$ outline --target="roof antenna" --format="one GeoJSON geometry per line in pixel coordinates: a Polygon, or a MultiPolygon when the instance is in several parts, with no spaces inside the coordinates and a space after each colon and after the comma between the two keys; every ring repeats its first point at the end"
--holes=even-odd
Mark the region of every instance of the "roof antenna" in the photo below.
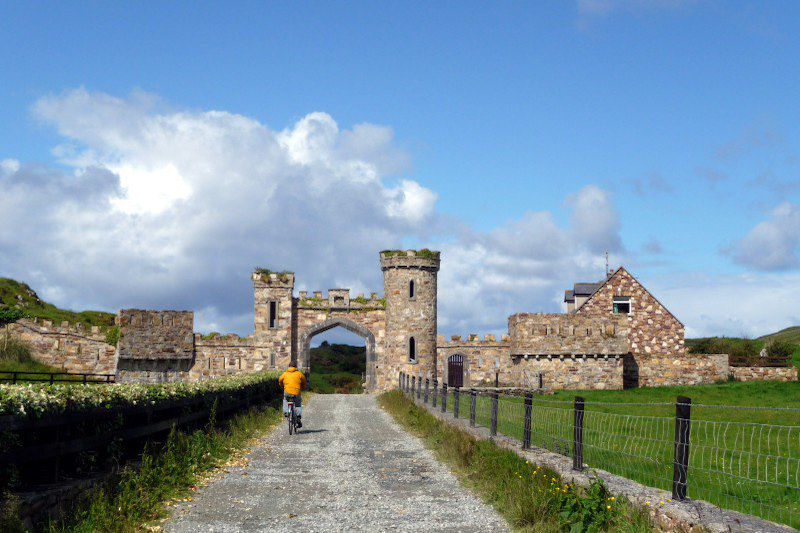
{"type": "Polygon", "coordinates": [[[609,254],[607,250],[605,252],[605,276],[607,280],[610,276],[609,263],[609,254]]]}

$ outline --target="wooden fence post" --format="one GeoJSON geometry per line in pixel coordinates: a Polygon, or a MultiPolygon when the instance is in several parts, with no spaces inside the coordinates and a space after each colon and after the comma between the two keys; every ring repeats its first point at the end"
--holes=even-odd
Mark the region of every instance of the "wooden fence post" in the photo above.
{"type": "Polygon", "coordinates": [[[448,387],[446,383],[442,383],[442,395],[441,408],[441,412],[446,412],[447,396],[447,389],[448,387]]]}
{"type": "Polygon", "coordinates": [[[417,399],[421,399],[422,385],[422,377],[421,372],[418,376],[417,380],[418,386],[416,395],[417,399]]]}
{"type": "Polygon", "coordinates": [[[524,408],[524,428],[522,448],[525,449],[529,449],[531,442],[532,409],[532,398],[533,394],[530,392],[525,393],[524,408]]]}
{"type": "Polygon", "coordinates": [[[412,376],[411,381],[411,397],[413,398],[415,392],[416,382],[416,376],[412,376]]]}
{"type": "Polygon", "coordinates": [[[686,397],[678,397],[676,404],[675,431],[675,444],[673,482],[672,494],[673,498],[679,501],[684,501],[687,497],[688,470],[691,422],[691,399],[686,397]]]}
{"type": "Polygon", "coordinates": [[[434,408],[437,406],[438,396],[438,380],[434,378],[433,382],[432,401],[432,405],[434,408]]]}
{"type": "Polygon", "coordinates": [[[475,428],[476,422],[476,413],[477,395],[477,391],[471,389],[470,394],[470,426],[475,428]]]}
{"type": "Polygon", "coordinates": [[[460,389],[459,387],[455,387],[454,392],[454,399],[453,412],[454,418],[458,418],[459,417],[460,395],[460,389]]]}
{"type": "Polygon", "coordinates": [[[498,392],[495,391],[491,393],[491,412],[490,431],[490,435],[495,436],[497,435],[498,417],[498,402],[499,396],[498,392]]]}
{"type": "Polygon", "coordinates": [[[574,401],[574,416],[573,439],[573,469],[579,471],[583,469],[583,437],[584,415],[584,398],[580,397],[576,397],[574,401]]]}
{"type": "Polygon", "coordinates": [[[424,403],[427,404],[429,400],[429,391],[430,379],[426,377],[425,382],[424,399],[424,403]]]}

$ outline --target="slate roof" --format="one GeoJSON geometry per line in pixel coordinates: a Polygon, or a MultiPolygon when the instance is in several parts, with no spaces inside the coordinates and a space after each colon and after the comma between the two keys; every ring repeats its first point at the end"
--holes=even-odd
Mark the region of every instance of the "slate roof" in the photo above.
{"type": "Polygon", "coordinates": [[[572,290],[565,290],[564,301],[565,302],[574,302],[574,291],[572,290]]]}
{"type": "Polygon", "coordinates": [[[575,283],[573,291],[574,295],[579,296],[590,296],[594,294],[605,282],[590,283],[582,282],[580,283],[575,283]]]}

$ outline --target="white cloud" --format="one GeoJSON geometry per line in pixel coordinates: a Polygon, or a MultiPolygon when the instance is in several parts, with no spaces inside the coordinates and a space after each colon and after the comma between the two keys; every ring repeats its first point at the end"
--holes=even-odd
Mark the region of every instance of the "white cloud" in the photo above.
{"type": "Polygon", "coordinates": [[[800,207],[785,201],[775,208],[769,215],[768,219],[759,223],[746,235],[734,244],[729,251],[736,263],[759,270],[771,271],[786,270],[800,266],[800,260],[797,255],[800,250],[800,207]]]}
{"type": "Polygon", "coordinates": [[[800,324],[800,311],[797,306],[796,295],[800,290],[800,274],[747,274],[743,275],[681,275],[670,281],[654,280],[650,287],[659,299],[685,324],[687,337],[715,336],[719,335],[755,337],[774,332],[787,327],[800,324]]]}
{"type": "Polygon", "coordinates": [[[5,159],[0,162],[0,172],[7,174],[11,174],[17,172],[20,168],[20,164],[18,160],[12,159],[5,159]]]}

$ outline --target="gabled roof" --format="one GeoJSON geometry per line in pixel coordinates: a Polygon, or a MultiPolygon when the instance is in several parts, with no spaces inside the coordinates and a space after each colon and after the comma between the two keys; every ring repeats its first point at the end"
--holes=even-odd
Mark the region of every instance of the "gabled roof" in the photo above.
{"type": "Polygon", "coordinates": [[[619,274],[623,272],[629,275],[636,283],[640,285],[645,292],[651,297],[673,318],[682,326],[686,326],[665,306],[635,277],[623,267],[620,267],[603,282],[599,286],[594,293],[574,311],[577,312],[588,303],[593,300],[595,294],[596,294],[607,284],[619,274]]]}

